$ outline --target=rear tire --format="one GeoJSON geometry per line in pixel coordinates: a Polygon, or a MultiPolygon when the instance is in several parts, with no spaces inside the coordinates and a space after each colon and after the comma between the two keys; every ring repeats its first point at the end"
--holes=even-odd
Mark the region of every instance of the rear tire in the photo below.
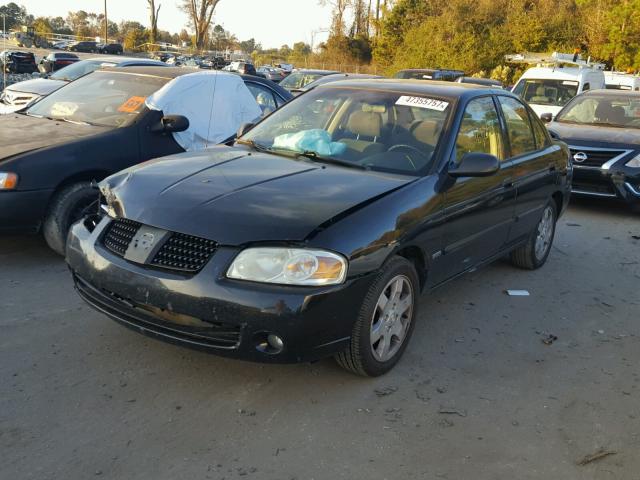
{"type": "Polygon", "coordinates": [[[513,265],[520,268],[530,270],[538,269],[545,264],[551,249],[555,235],[555,231],[557,219],[557,209],[555,201],[552,199],[544,208],[540,219],[533,231],[531,233],[527,243],[511,252],[510,258],[513,265]]]}
{"type": "Polygon", "coordinates": [[[336,354],[335,358],[338,364],[345,369],[358,375],[373,377],[381,375],[392,369],[402,356],[412,334],[417,312],[419,289],[419,281],[414,265],[403,257],[394,257],[381,269],[366,295],[353,328],[349,346],[342,352],[336,354]]]}
{"type": "Polygon", "coordinates": [[[95,189],[91,187],[90,182],[80,182],[68,186],[64,188],[56,194],[50,203],[48,211],[43,224],[43,234],[46,241],[50,248],[57,253],[63,256],[65,255],[66,241],[67,234],[72,224],[81,218],[89,206],[97,201],[97,193],[95,189]]]}

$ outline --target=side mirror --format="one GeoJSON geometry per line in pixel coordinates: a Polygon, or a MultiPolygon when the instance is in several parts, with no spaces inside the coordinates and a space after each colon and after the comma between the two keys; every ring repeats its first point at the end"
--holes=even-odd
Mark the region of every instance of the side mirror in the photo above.
{"type": "Polygon", "coordinates": [[[540,115],[541,120],[545,123],[549,123],[552,122],[553,118],[552,114],[550,113],[544,113],[540,115]]]}
{"type": "Polygon", "coordinates": [[[240,137],[246,133],[250,130],[255,126],[255,123],[248,122],[250,123],[243,123],[239,128],[236,135],[238,137],[240,137]]]}
{"type": "Polygon", "coordinates": [[[156,133],[173,133],[185,131],[189,128],[189,120],[185,117],[181,115],[164,115],[160,122],[151,128],[150,131],[156,133]]]}
{"type": "Polygon", "coordinates": [[[475,152],[469,152],[463,156],[459,164],[449,168],[448,174],[454,178],[465,177],[482,177],[491,176],[500,170],[500,162],[496,156],[490,154],[475,152]]]}

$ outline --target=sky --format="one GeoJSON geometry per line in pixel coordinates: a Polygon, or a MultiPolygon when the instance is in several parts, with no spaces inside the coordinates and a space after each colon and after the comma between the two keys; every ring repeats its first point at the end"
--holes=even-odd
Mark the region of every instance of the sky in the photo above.
{"type": "MultiPolygon", "coordinates": [[[[221,0],[214,14],[214,23],[221,24],[241,40],[246,40],[253,37],[265,48],[274,48],[301,41],[311,44],[313,31],[325,30],[330,26],[331,20],[330,7],[320,7],[317,0],[221,0]]],[[[104,0],[11,0],[23,6],[34,16],[59,16],[66,17],[69,11],[84,10],[88,12],[102,13],[104,6],[104,0]]],[[[107,0],[108,18],[118,23],[122,20],[134,20],[148,26],[149,17],[146,0],[107,0]]],[[[186,26],[188,16],[177,7],[179,0],[155,0],[162,5],[159,16],[158,28],[177,33],[186,26]]],[[[315,45],[326,39],[327,34],[320,32],[314,35],[315,45]]],[[[9,0],[0,0],[0,5],[9,3],[9,0]]]]}

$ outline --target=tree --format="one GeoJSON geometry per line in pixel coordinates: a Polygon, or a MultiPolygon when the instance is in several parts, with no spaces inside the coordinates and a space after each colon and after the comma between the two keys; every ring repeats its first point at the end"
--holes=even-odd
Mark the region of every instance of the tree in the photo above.
{"type": "Polygon", "coordinates": [[[53,29],[51,24],[48,18],[44,17],[39,17],[34,20],[32,25],[36,34],[40,36],[45,36],[45,35],[53,33],[53,29]]]}
{"type": "Polygon", "coordinates": [[[76,12],[69,12],[67,17],[66,22],[74,33],[76,36],[86,37],[90,35],[89,26],[88,12],[80,10],[76,12]]]}
{"type": "Polygon", "coordinates": [[[194,28],[195,34],[195,44],[198,49],[203,49],[207,41],[207,36],[212,19],[214,11],[220,0],[182,0],[181,9],[186,12],[189,17],[190,25],[194,28]]]}
{"type": "Polygon", "coordinates": [[[50,17],[49,22],[52,28],[54,33],[61,34],[71,35],[73,32],[67,25],[63,17],[57,16],[59,17],[50,17]]]}
{"type": "Polygon", "coordinates": [[[125,50],[136,50],[139,46],[148,42],[149,40],[149,36],[148,32],[143,25],[135,21],[127,21],[120,24],[120,32],[123,38],[123,45],[125,50]]]}
{"type": "MultiPolygon", "coordinates": [[[[7,31],[18,28],[28,23],[29,17],[25,8],[20,6],[12,2],[7,4],[0,7],[0,14],[6,15],[6,20],[5,22],[7,31]]],[[[0,22],[0,26],[2,25],[0,22]]]]}
{"type": "Polygon", "coordinates": [[[148,4],[148,7],[150,11],[150,28],[149,33],[150,43],[156,43],[158,35],[158,27],[157,27],[159,12],[162,4],[158,4],[157,10],[155,4],[155,0],[147,0],[148,4]]]}
{"type": "Polygon", "coordinates": [[[260,44],[257,43],[254,38],[251,38],[251,39],[243,41],[242,40],[239,44],[240,49],[244,52],[250,54],[254,52],[256,50],[260,50],[261,48],[260,44]]]}

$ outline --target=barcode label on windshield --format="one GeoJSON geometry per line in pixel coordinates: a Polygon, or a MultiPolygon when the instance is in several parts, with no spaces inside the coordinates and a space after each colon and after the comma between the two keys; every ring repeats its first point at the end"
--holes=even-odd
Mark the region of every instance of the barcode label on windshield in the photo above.
{"type": "Polygon", "coordinates": [[[422,97],[406,96],[402,96],[396,101],[396,105],[422,108],[440,111],[444,111],[448,107],[449,103],[444,101],[428,98],[422,97]]]}

